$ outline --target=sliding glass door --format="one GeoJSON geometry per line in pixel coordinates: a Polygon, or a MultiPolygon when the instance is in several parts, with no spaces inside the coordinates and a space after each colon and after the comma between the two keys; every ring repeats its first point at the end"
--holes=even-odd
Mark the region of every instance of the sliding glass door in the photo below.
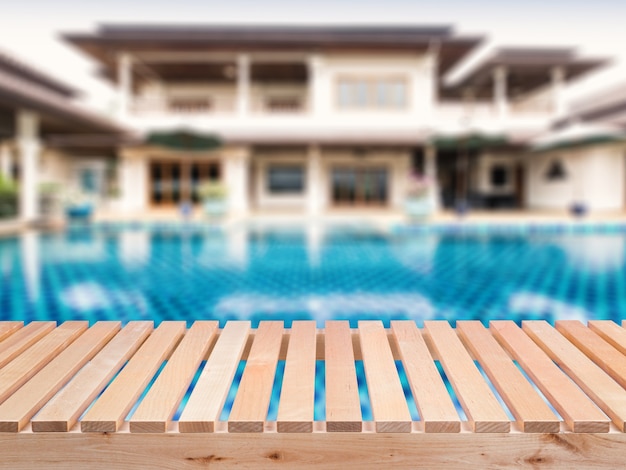
{"type": "Polygon", "coordinates": [[[203,182],[218,181],[220,177],[220,168],[218,163],[214,162],[190,161],[170,161],[157,160],[151,161],[149,170],[150,182],[150,201],[155,206],[178,204],[185,201],[199,203],[198,189],[203,182]]]}
{"type": "Polygon", "coordinates": [[[337,167],[332,169],[331,195],[334,205],[339,206],[382,206],[387,204],[389,188],[388,179],[388,172],[387,168],[381,167],[349,167],[337,167]]]}

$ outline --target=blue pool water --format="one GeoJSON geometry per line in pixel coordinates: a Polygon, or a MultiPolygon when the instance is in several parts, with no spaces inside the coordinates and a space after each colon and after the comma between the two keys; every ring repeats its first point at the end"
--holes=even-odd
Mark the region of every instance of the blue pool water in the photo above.
{"type": "Polygon", "coordinates": [[[359,319],[382,319],[387,327],[391,319],[414,319],[420,326],[424,320],[493,319],[581,319],[621,319],[626,309],[626,227],[568,230],[557,227],[531,230],[401,229],[385,231],[370,227],[304,227],[263,229],[240,226],[224,231],[205,226],[134,226],[102,225],[90,227],[76,227],[61,233],[32,233],[0,240],[0,320],[65,320],[132,319],[175,320],[218,319],[222,325],[232,319],[251,319],[255,327],[261,319],[286,320],[315,319],[321,327],[326,319],[349,319],[354,327],[359,319]]]}

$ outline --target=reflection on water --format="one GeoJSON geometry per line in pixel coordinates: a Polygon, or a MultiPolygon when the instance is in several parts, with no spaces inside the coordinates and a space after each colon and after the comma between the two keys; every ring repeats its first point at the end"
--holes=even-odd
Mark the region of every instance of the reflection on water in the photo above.
{"type": "Polygon", "coordinates": [[[626,307],[625,233],[556,234],[548,232],[519,235],[423,232],[419,234],[389,233],[365,227],[328,227],[318,223],[309,226],[266,229],[241,226],[225,231],[212,227],[121,228],[112,226],[74,228],[65,233],[41,234],[34,232],[0,240],[0,267],[3,281],[0,287],[0,319],[118,319],[191,320],[203,318],[230,319],[251,319],[255,325],[261,319],[316,319],[321,327],[326,319],[366,319],[379,318],[388,325],[390,319],[414,319],[420,324],[426,319],[547,319],[619,318],[626,307]]]}

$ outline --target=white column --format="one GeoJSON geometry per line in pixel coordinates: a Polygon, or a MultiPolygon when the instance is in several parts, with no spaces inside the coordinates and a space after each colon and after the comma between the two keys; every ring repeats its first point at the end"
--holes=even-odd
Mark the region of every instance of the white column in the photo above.
{"type": "Polygon", "coordinates": [[[319,215],[321,211],[322,196],[321,163],[321,151],[318,145],[311,145],[308,149],[307,187],[307,199],[308,213],[311,218],[319,215]]]}
{"type": "Polygon", "coordinates": [[[556,118],[564,117],[566,113],[566,107],[564,98],[565,76],[565,71],[563,67],[554,67],[551,71],[552,93],[554,116],[556,118]]]}
{"type": "Polygon", "coordinates": [[[0,145],[0,174],[2,178],[6,181],[12,179],[12,160],[11,149],[8,143],[3,143],[5,144],[0,145]]]}
{"type": "Polygon", "coordinates": [[[122,119],[126,118],[128,115],[132,97],[132,57],[127,53],[120,53],[118,56],[118,81],[117,85],[118,99],[118,117],[122,119]]]}
{"type": "Polygon", "coordinates": [[[323,94],[321,89],[322,83],[322,57],[316,54],[308,55],[308,112],[316,116],[320,114],[322,108],[321,101],[323,98],[323,94]]]}
{"type": "Polygon", "coordinates": [[[249,209],[248,178],[248,162],[249,158],[247,153],[241,153],[241,154],[229,156],[226,162],[226,179],[229,195],[229,207],[231,211],[239,215],[246,215],[249,209]]]}
{"type": "Polygon", "coordinates": [[[240,54],[237,58],[237,111],[240,116],[245,116],[249,113],[250,97],[250,57],[246,54],[240,54]]]}
{"type": "Polygon", "coordinates": [[[430,184],[429,189],[429,196],[433,210],[437,212],[440,208],[439,191],[437,168],[437,154],[435,146],[431,145],[427,145],[424,149],[424,167],[425,175],[430,184]]]}
{"type": "Polygon", "coordinates": [[[507,95],[507,69],[503,66],[498,66],[493,70],[494,88],[494,104],[497,114],[500,119],[504,119],[508,116],[509,106],[507,95]]]}
{"type": "Polygon", "coordinates": [[[30,111],[19,111],[17,115],[17,124],[16,128],[17,132],[16,141],[20,156],[20,182],[19,186],[20,196],[20,215],[22,219],[27,222],[32,222],[39,216],[38,185],[38,161],[41,149],[41,145],[39,139],[39,120],[38,115],[30,111]]]}
{"type": "MultiPolygon", "coordinates": [[[[438,47],[433,47],[425,56],[425,72],[428,78],[427,99],[427,105],[428,107],[427,114],[431,116],[435,113],[438,101],[438,85],[439,81],[438,72],[438,47]]],[[[418,94],[416,89],[414,95],[414,100],[418,98],[423,91],[420,89],[418,94]]],[[[415,109],[419,109],[420,105],[414,105],[415,109]]]]}

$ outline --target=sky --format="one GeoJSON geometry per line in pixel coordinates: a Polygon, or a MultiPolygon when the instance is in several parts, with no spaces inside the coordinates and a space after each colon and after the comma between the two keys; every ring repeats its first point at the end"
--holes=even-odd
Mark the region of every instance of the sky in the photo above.
{"type": "Polygon", "coordinates": [[[317,0],[308,2],[279,0],[149,0],[3,0],[0,18],[0,48],[83,91],[83,100],[88,107],[105,112],[113,109],[114,95],[111,86],[95,76],[96,63],[60,39],[61,32],[92,32],[99,23],[173,23],[320,24],[361,24],[452,25],[459,34],[478,34],[486,36],[487,40],[474,58],[474,62],[495,47],[511,45],[530,46],[573,46],[582,54],[606,57],[613,61],[611,66],[589,78],[578,81],[568,92],[570,98],[575,99],[603,88],[626,82],[626,31],[624,20],[626,13],[626,0],[522,0],[516,1],[498,0],[383,0],[317,0]]]}

